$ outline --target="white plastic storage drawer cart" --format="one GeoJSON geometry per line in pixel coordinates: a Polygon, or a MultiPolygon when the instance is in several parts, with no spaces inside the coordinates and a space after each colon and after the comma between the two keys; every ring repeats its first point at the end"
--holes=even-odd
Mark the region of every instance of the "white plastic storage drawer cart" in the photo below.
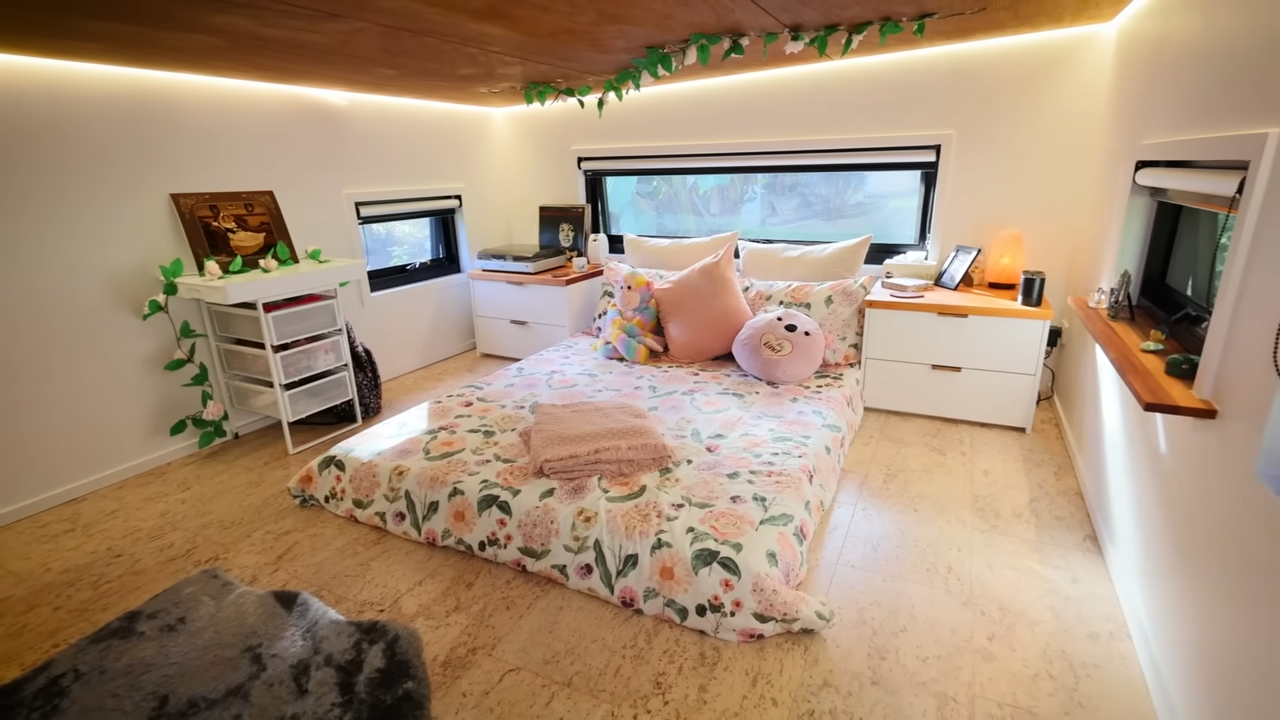
{"type": "Polygon", "coordinates": [[[364,274],[362,261],[335,259],[322,264],[306,262],[270,273],[253,272],[214,280],[186,277],[179,280],[179,296],[201,300],[220,395],[230,409],[230,428],[234,436],[247,425],[268,417],[279,419],[290,455],[362,424],[357,401],[355,422],[338,426],[334,431],[295,446],[290,423],[357,397],[338,286],[364,274]]]}

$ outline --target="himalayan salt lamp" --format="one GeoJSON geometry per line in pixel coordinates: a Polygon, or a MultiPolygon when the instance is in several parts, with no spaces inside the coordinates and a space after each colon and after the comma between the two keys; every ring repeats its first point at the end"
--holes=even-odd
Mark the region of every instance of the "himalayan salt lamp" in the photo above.
{"type": "Polygon", "coordinates": [[[1004,289],[1013,289],[1018,287],[1025,264],[1025,259],[1022,232],[1012,229],[998,233],[985,251],[987,256],[986,273],[986,281],[990,287],[1004,289]]]}

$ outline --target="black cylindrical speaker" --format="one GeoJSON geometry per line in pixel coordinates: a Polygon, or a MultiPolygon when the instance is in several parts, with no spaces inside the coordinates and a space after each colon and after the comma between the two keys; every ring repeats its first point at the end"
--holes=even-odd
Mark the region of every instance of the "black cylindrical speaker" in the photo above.
{"type": "Polygon", "coordinates": [[[1036,270],[1027,270],[1022,272],[1021,281],[1019,287],[1018,300],[1020,304],[1033,307],[1038,307],[1042,304],[1045,287],[1046,277],[1044,272],[1036,270]]]}

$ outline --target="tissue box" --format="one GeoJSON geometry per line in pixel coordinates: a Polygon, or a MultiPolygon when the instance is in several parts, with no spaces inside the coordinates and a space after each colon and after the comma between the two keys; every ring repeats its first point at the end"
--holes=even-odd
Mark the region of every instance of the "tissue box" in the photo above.
{"type": "Polygon", "coordinates": [[[882,265],[884,278],[915,278],[932,281],[937,277],[937,263],[932,261],[912,261],[896,259],[884,261],[882,265]]]}

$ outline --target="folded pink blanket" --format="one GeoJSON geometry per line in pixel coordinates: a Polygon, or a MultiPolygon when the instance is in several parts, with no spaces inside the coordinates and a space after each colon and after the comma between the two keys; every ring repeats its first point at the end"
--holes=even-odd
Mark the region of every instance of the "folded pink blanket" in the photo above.
{"type": "Polygon", "coordinates": [[[533,424],[520,432],[529,449],[532,469],[556,480],[565,480],[598,476],[613,478],[653,472],[670,464],[674,457],[650,415],[641,407],[619,402],[602,401],[561,404],[538,404],[535,409],[533,424]]]}

